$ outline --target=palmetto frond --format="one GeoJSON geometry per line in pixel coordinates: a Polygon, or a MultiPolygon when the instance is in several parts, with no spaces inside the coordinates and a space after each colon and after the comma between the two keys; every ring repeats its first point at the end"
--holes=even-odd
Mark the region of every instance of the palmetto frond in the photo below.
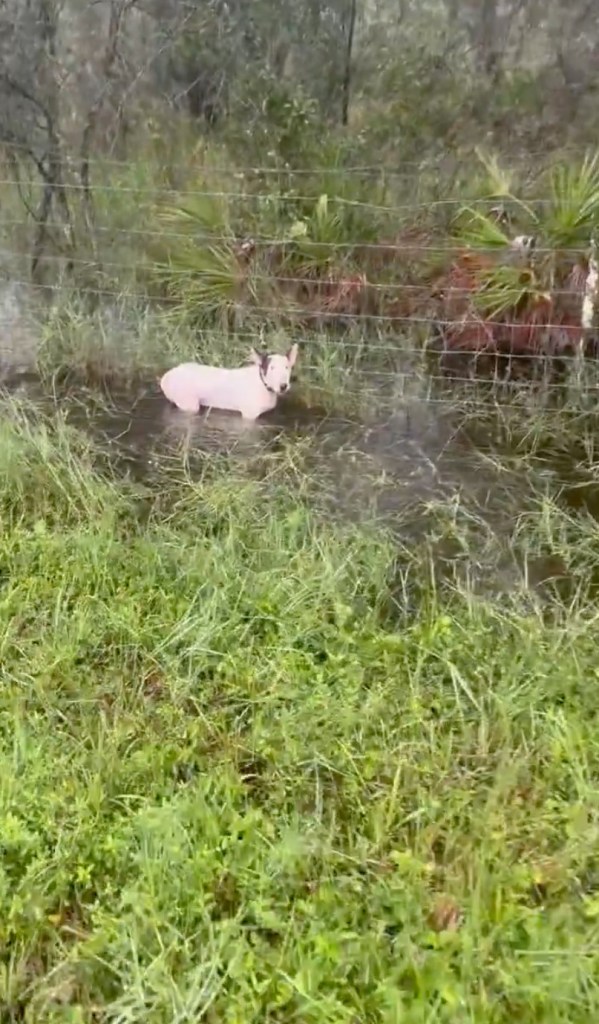
{"type": "Polygon", "coordinates": [[[223,198],[209,196],[194,196],[175,203],[160,206],[157,211],[158,220],[169,229],[169,234],[162,239],[154,260],[155,275],[175,302],[174,312],[184,311],[193,315],[211,317],[218,313],[224,313],[247,296],[248,283],[251,279],[247,261],[240,258],[239,249],[231,225],[229,210],[223,198]]]}
{"type": "Polygon", "coordinates": [[[543,228],[543,233],[549,245],[556,248],[588,247],[592,233],[599,223],[599,153],[585,156],[580,166],[561,163],[552,168],[549,174],[549,200],[539,215],[539,220],[543,228]]]}
{"type": "MultiPolygon", "coordinates": [[[[579,165],[560,164],[553,167],[546,176],[546,195],[522,200],[508,195],[512,217],[509,229],[490,212],[464,207],[456,220],[455,236],[463,252],[447,278],[454,281],[461,277],[464,257],[469,253],[478,257],[469,266],[469,276],[460,296],[461,326],[455,328],[456,334],[470,331],[470,321],[483,331],[486,347],[490,333],[493,339],[508,339],[507,344],[538,348],[546,344],[561,347],[579,344],[583,331],[583,301],[588,307],[590,300],[585,291],[589,271],[588,254],[599,223],[599,154],[584,157],[579,165]]],[[[509,184],[505,180],[501,186],[506,193],[509,184]]],[[[591,314],[585,306],[587,320],[591,314]]]]}

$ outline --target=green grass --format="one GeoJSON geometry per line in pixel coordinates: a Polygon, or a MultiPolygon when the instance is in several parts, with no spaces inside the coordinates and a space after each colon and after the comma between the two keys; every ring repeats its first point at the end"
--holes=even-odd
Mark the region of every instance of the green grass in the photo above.
{"type": "Polygon", "coordinates": [[[16,406],[4,406],[0,434],[0,659],[0,1021],[168,1024],[198,1020],[216,1024],[400,1022],[585,1022],[595,1019],[599,1006],[599,832],[596,619],[591,589],[598,558],[596,526],[549,501],[514,524],[513,543],[530,552],[551,549],[575,569],[577,585],[566,603],[518,588],[484,600],[463,585],[435,582],[427,542],[405,551],[380,524],[355,526],[324,521],[297,493],[301,466],[283,458],[254,480],[225,458],[210,461],[195,479],[173,460],[149,486],[135,486],[112,476],[101,453],[60,421],[47,422],[16,406]]]}

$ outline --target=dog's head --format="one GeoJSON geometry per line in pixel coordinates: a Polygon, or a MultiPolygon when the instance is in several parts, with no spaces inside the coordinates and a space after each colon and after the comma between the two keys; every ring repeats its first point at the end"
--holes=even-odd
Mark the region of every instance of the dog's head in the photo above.
{"type": "Polygon", "coordinates": [[[295,344],[284,354],[259,353],[255,350],[251,349],[252,360],[259,367],[261,379],[268,390],[277,395],[284,394],[290,387],[291,373],[296,361],[299,347],[295,344]]]}

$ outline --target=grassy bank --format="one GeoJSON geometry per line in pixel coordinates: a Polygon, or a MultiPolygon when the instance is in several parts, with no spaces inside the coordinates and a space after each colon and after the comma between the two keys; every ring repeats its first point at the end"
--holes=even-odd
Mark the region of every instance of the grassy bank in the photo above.
{"type": "Polygon", "coordinates": [[[598,949],[596,611],[590,600],[596,560],[595,528],[552,505],[515,523],[513,541],[532,550],[558,552],[576,572],[567,603],[517,590],[487,601],[456,585],[435,585],[426,544],[404,552],[381,527],[335,525],[318,518],[290,487],[285,463],[271,465],[266,483],[241,477],[226,460],[211,461],[201,478],[191,479],[173,463],[147,490],[110,477],[98,453],[69,429],[4,412],[0,449],[2,684],[0,692],[0,1020],[10,1022],[310,1022],[544,1021],[585,1023],[598,1014],[598,949]]]}

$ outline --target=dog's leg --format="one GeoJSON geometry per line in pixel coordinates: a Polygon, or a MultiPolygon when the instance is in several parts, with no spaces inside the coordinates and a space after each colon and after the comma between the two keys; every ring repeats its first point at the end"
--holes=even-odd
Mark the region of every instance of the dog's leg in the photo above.
{"type": "Polygon", "coordinates": [[[191,397],[186,397],[179,400],[176,405],[179,410],[187,413],[196,414],[200,413],[201,405],[199,399],[191,397]]]}

